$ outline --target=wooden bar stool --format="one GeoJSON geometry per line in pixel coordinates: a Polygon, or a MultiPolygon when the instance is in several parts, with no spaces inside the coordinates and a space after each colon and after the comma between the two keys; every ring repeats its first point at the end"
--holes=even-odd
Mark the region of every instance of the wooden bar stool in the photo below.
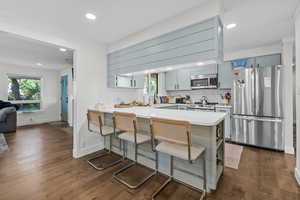
{"type": "MultiPolygon", "coordinates": [[[[199,146],[193,146],[191,142],[191,126],[189,122],[185,121],[170,120],[166,119],[158,118],[151,118],[150,122],[151,130],[153,151],[165,153],[170,155],[170,176],[168,180],[151,196],[153,200],[173,179],[174,181],[173,174],[174,168],[180,171],[203,179],[203,189],[202,194],[200,199],[205,199],[206,184],[205,151],[205,147],[199,146]],[[184,160],[188,161],[192,164],[200,155],[203,160],[203,170],[202,175],[196,174],[186,170],[173,167],[173,161],[174,157],[184,160]],[[157,142],[160,141],[160,143],[157,142]]],[[[183,183],[181,182],[176,180],[176,182],[183,183]]],[[[193,187],[189,186],[195,189],[197,189],[193,187]]]]}
{"type": "Polygon", "coordinates": [[[127,148],[124,147],[127,146],[127,142],[133,143],[135,151],[134,156],[134,161],[117,171],[113,174],[113,178],[120,182],[124,184],[128,187],[132,189],[138,188],[140,186],[156,174],[157,170],[157,152],[155,152],[155,158],[153,158],[138,152],[138,145],[140,145],[151,141],[151,139],[150,135],[146,135],[144,134],[138,133],[137,128],[137,122],[136,115],[131,113],[115,112],[113,114],[114,128],[125,132],[118,135],[118,137],[122,142],[123,140],[123,157],[125,157],[127,149],[127,148]],[[119,177],[118,176],[118,175],[137,164],[138,162],[138,155],[144,157],[153,161],[155,161],[155,166],[156,170],[147,176],[145,177],[141,177],[142,179],[141,181],[134,185],[129,183],[125,180],[119,177]]]}
{"type": "Polygon", "coordinates": [[[97,166],[92,162],[98,159],[103,158],[107,156],[112,156],[111,152],[112,148],[112,137],[115,132],[113,127],[108,126],[104,125],[103,120],[103,116],[104,114],[99,111],[93,110],[88,110],[87,116],[88,122],[88,130],[91,132],[97,133],[104,137],[104,149],[106,152],[102,154],[87,160],[87,163],[97,170],[101,171],[107,168],[115,165],[122,161],[122,158],[113,161],[101,167],[97,166]],[[109,148],[107,152],[106,145],[106,138],[109,137],[109,148]],[[91,128],[91,124],[95,126],[99,130],[92,130],[91,128]]]}

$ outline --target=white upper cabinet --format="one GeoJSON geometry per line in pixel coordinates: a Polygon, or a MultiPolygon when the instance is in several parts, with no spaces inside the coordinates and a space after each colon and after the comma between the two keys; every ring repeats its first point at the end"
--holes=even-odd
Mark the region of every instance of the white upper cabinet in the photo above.
{"type": "Polygon", "coordinates": [[[177,83],[178,85],[177,78],[177,69],[176,71],[172,71],[166,72],[165,81],[166,81],[165,84],[166,90],[170,91],[175,90],[177,90],[177,83]]]}
{"type": "Polygon", "coordinates": [[[143,75],[139,75],[137,76],[133,76],[133,88],[139,89],[143,89],[144,87],[145,76],[143,75]]]}
{"type": "Polygon", "coordinates": [[[281,63],[281,54],[274,54],[276,55],[272,55],[262,56],[256,57],[256,66],[265,67],[277,65],[280,65],[281,63]]]}

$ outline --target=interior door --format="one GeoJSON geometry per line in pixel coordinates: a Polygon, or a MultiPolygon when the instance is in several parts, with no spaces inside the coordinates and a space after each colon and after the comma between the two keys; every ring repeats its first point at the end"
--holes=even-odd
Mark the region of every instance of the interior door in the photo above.
{"type": "Polygon", "coordinates": [[[237,69],[233,70],[233,114],[246,115],[255,115],[255,102],[254,96],[255,88],[254,81],[255,73],[254,69],[250,68],[244,68],[242,69],[237,69]]]}
{"type": "Polygon", "coordinates": [[[64,121],[68,121],[68,77],[66,74],[65,76],[61,76],[61,120],[64,121]]]}

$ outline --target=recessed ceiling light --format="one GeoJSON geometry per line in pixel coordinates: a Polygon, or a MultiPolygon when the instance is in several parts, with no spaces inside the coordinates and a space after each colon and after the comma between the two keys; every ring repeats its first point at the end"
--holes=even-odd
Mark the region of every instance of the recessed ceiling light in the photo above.
{"type": "Polygon", "coordinates": [[[228,24],[226,27],[227,29],[231,29],[236,27],[237,25],[234,23],[230,23],[232,24],[228,24]]]}
{"type": "Polygon", "coordinates": [[[68,50],[64,48],[62,48],[58,49],[62,52],[66,52],[68,50]]]}
{"type": "Polygon", "coordinates": [[[91,13],[87,13],[85,16],[87,19],[92,20],[96,20],[96,15],[91,13]]]}
{"type": "Polygon", "coordinates": [[[37,66],[42,66],[42,64],[40,63],[36,63],[37,66]]]}
{"type": "Polygon", "coordinates": [[[204,65],[204,63],[202,62],[198,62],[197,65],[200,66],[204,65]]]}

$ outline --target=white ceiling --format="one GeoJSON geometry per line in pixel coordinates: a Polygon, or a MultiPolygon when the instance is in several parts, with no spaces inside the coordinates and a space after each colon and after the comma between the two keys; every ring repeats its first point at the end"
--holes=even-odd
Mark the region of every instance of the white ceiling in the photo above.
{"type": "Polygon", "coordinates": [[[238,27],[228,30],[224,29],[224,38],[225,52],[236,51],[243,49],[255,48],[255,47],[272,44],[280,42],[282,38],[293,36],[293,21],[292,17],[299,2],[299,0],[224,0],[224,5],[225,9],[223,21],[224,25],[231,23],[236,23],[238,27]]]}
{"type": "MultiPolygon", "coordinates": [[[[84,37],[96,42],[109,43],[116,41],[136,32],[140,31],[156,23],[160,22],[204,3],[209,0],[114,0],[42,0],[0,0],[0,24],[8,24],[16,26],[39,33],[53,34],[62,33],[65,35],[75,35],[80,37],[84,37]],[[93,22],[86,20],[84,16],[88,11],[97,15],[97,20],[93,22]]],[[[219,0],[223,1],[225,10],[224,17],[224,24],[233,23],[237,23],[237,28],[224,31],[225,51],[235,51],[279,42],[283,37],[292,35],[293,29],[292,16],[299,0],[219,0]]],[[[31,62],[43,62],[38,56],[40,51],[36,51],[31,62]]],[[[51,52],[48,58],[54,55],[60,56],[54,47],[51,52]]],[[[18,43],[11,41],[12,44],[19,45],[18,43]]]]}
{"type": "Polygon", "coordinates": [[[37,32],[41,30],[49,32],[63,32],[69,34],[83,36],[90,38],[97,42],[108,43],[118,40],[128,35],[141,30],[147,27],[201,4],[201,3],[210,0],[20,0],[0,0],[0,24],[2,19],[6,23],[13,24],[17,24],[26,28],[38,28],[37,32]],[[97,20],[94,22],[88,22],[84,17],[88,11],[97,15],[97,20]]]}
{"type": "Polygon", "coordinates": [[[10,33],[2,32],[0,30],[0,62],[8,64],[12,64],[20,66],[29,67],[39,68],[44,69],[61,70],[73,66],[73,51],[68,49],[66,52],[62,52],[58,49],[61,47],[55,45],[35,40],[26,38],[16,35],[10,33]],[[37,63],[41,63],[43,65],[38,67],[37,63]]]}

